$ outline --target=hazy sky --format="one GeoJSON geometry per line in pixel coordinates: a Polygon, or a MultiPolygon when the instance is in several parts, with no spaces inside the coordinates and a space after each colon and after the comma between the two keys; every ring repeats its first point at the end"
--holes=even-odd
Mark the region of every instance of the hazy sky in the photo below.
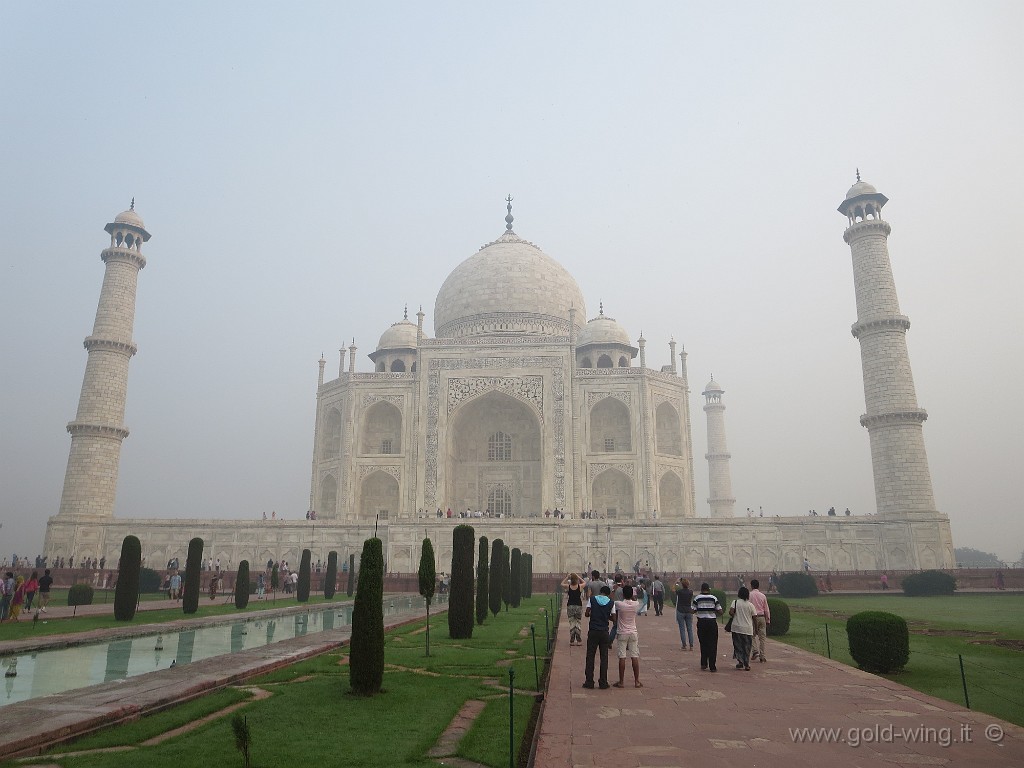
{"type": "Polygon", "coordinates": [[[326,354],[328,379],[338,375],[338,348],[356,338],[360,371],[385,328],[422,303],[431,335],[434,298],[449,271],[503,231],[504,196],[515,196],[515,229],[574,273],[593,317],[600,302],[635,337],[644,332],[649,366],[668,364],[671,335],[688,350],[699,513],[708,512],[702,388],[712,374],[723,385],[736,512],[762,505],[766,514],[806,514],[809,508],[875,511],[867,434],[857,421],[864,407],[850,256],[838,207],[857,168],[892,201],[884,209],[901,309],[913,321],[908,340],[938,507],[952,519],[954,541],[1017,560],[1024,546],[1018,475],[1024,454],[1021,213],[1024,206],[1024,6],[1019,3],[597,3],[6,3],[0,8],[0,362],[0,551],[41,552],[46,519],[58,510],[70,439],[64,425],[74,419],[102,275],[103,227],[132,200],[153,236],[139,284],[135,336],[117,507],[117,516],[222,518],[301,517],[308,507],[318,358],[326,354]]]}

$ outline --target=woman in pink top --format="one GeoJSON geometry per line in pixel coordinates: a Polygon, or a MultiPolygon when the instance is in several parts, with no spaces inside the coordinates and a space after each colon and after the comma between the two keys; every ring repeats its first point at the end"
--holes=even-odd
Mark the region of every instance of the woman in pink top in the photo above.
{"type": "Polygon", "coordinates": [[[624,688],[625,665],[627,656],[631,659],[635,688],[643,687],[640,681],[639,662],[639,646],[636,619],[639,608],[639,603],[633,599],[633,587],[627,584],[623,588],[623,601],[615,601],[613,615],[616,625],[616,635],[617,651],[619,662],[619,679],[612,687],[624,688]]]}

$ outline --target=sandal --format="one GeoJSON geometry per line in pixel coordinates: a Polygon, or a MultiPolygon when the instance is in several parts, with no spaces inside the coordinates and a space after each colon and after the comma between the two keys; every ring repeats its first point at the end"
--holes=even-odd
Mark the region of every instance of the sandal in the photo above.
{"type": "Polygon", "coordinates": [[[612,687],[618,688],[622,688],[624,687],[622,682],[616,682],[612,684],[612,687]]]}

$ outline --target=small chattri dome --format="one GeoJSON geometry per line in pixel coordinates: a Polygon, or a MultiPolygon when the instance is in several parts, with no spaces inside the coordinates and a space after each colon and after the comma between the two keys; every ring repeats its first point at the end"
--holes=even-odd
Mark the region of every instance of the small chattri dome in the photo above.
{"type": "Polygon", "coordinates": [[[404,319],[392,325],[382,334],[376,350],[395,349],[417,349],[418,326],[407,319],[404,319]]]}
{"type": "Polygon", "coordinates": [[[724,389],[720,385],[720,384],[713,379],[705,386],[703,394],[714,393],[723,393],[724,389]]]}
{"type": "Polygon", "coordinates": [[[580,348],[593,345],[620,345],[632,348],[632,341],[627,331],[614,319],[601,313],[598,317],[592,318],[580,332],[577,339],[577,347],[580,348]]]}
{"type": "Polygon", "coordinates": [[[846,195],[846,201],[862,195],[871,194],[877,194],[877,189],[872,185],[864,181],[858,180],[849,190],[846,195]]]}

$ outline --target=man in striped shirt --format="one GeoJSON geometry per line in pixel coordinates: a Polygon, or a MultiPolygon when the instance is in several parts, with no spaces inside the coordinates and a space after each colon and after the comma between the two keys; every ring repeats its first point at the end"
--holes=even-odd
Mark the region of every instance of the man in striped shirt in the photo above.
{"type": "Polygon", "coordinates": [[[701,653],[701,670],[717,671],[716,663],[718,639],[718,624],[717,617],[723,613],[723,609],[717,597],[711,593],[709,584],[705,582],[701,586],[701,592],[693,598],[691,606],[697,617],[697,632],[701,653]]]}

